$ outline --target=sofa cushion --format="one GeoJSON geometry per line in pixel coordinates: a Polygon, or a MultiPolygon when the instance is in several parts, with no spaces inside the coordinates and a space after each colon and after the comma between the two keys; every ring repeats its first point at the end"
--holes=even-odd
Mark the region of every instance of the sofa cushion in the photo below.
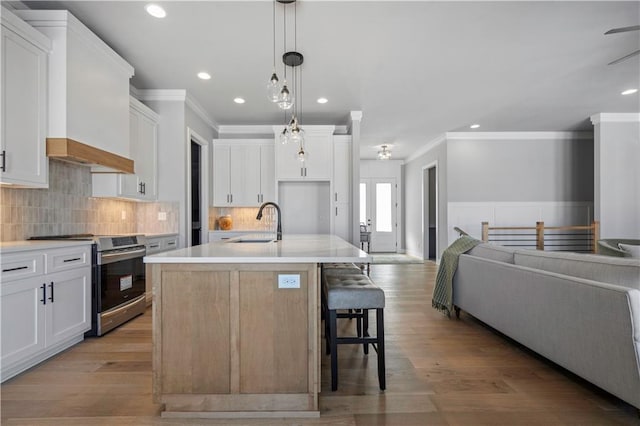
{"type": "Polygon", "coordinates": [[[533,250],[517,250],[514,256],[515,264],[528,267],[586,279],[640,289],[640,260],[631,258],[621,258],[587,254],[571,253],[549,252],[533,250]]]}
{"type": "Polygon", "coordinates": [[[487,243],[483,243],[476,246],[467,253],[469,254],[478,257],[497,261],[507,263],[514,264],[514,252],[517,250],[512,248],[487,243]]]}

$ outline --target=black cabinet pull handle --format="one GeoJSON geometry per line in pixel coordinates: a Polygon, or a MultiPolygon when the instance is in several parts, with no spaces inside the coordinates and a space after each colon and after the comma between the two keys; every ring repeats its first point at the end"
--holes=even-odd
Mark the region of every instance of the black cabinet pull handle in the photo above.
{"type": "Polygon", "coordinates": [[[54,300],[54,282],[51,282],[50,285],[51,294],[49,298],[49,299],[53,304],[54,300]]]}
{"type": "Polygon", "coordinates": [[[1,154],[0,154],[2,158],[2,162],[0,167],[2,172],[6,172],[6,151],[4,150],[3,149],[1,154]]]}
{"type": "Polygon", "coordinates": [[[79,257],[76,258],[66,259],[63,260],[64,263],[78,261],[82,259],[79,257]]]}
{"type": "Polygon", "coordinates": [[[18,267],[5,269],[2,270],[2,272],[8,272],[20,270],[26,269],[29,267],[27,266],[22,266],[18,267]]]}
{"type": "Polygon", "coordinates": [[[46,284],[42,284],[41,288],[43,293],[43,297],[40,301],[44,304],[42,305],[46,305],[46,284]]]}

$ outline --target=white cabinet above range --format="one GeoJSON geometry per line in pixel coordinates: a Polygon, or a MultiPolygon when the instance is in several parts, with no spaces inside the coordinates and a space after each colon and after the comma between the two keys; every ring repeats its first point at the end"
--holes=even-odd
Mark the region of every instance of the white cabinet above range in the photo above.
{"type": "Polygon", "coordinates": [[[273,139],[237,139],[233,140],[221,139],[213,142],[213,173],[212,198],[214,207],[251,207],[258,206],[265,201],[273,201],[275,194],[274,155],[273,139]]]}
{"type": "Polygon", "coordinates": [[[129,157],[129,81],[134,71],[132,67],[107,45],[69,12],[62,10],[17,10],[16,14],[33,27],[51,39],[54,45],[49,60],[49,110],[48,138],[71,139],[120,156],[129,157]]]}
{"type": "Polygon", "coordinates": [[[130,101],[130,115],[129,119],[130,127],[129,137],[131,157],[134,161],[135,174],[121,174],[93,173],[92,178],[92,189],[94,197],[109,197],[126,198],[147,201],[154,201],[158,198],[157,177],[157,165],[158,161],[157,142],[158,115],[148,107],[131,96],[130,101]]]}

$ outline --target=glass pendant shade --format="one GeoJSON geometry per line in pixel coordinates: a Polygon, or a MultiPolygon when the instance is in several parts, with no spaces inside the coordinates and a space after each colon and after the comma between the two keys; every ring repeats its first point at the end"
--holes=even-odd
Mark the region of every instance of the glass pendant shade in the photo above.
{"type": "Polygon", "coordinates": [[[289,142],[288,129],[289,128],[285,127],[279,136],[279,140],[281,144],[286,144],[289,142]]]}
{"type": "Polygon", "coordinates": [[[300,162],[304,162],[306,158],[306,154],[303,148],[301,146],[297,154],[297,158],[300,162]]]}
{"type": "Polygon", "coordinates": [[[274,103],[278,102],[280,93],[282,89],[278,78],[275,72],[274,72],[271,77],[267,85],[267,95],[269,100],[274,103]]]}
{"type": "Polygon", "coordinates": [[[282,109],[286,110],[290,109],[293,105],[293,98],[290,93],[288,89],[285,81],[279,94],[278,99],[278,106],[282,109]]]}

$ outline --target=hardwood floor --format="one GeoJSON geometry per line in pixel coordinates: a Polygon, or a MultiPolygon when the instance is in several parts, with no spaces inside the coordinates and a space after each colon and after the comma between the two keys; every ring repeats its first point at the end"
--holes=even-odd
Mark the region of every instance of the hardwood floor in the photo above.
{"type": "MultiPolygon", "coordinates": [[[[101,338],[91,338],[2,385],[0,403],[2,425],[126,426],[165,425],[402,425],[640,425],[640,419],[634,408],[532,353],[463,313],[460,320],[448,319],[431,308],[431,293],[436,270],[435,264],[371,265],[371,278],[386,291],[385,323],[387,366],[387,391],[378,390],[375,351],[364,357],[360,346],[339,346],[339,391],[330,392],[329,357],[322,355],[321,419],[222,420],[164,419],[159,417],[160,408],[151,401],[151,311],[101,338]]],[[[342,327],[353,327],[352,323],[342,319],[342,327]]]]}

